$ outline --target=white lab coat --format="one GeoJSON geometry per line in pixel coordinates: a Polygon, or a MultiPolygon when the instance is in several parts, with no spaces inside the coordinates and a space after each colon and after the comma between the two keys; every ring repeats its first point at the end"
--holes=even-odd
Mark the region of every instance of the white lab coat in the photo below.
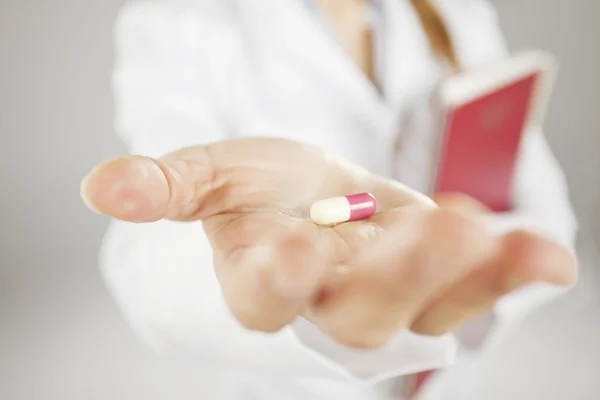
{"type": "MultiPolygon", "coordinates": [[[[114,79],[118,131],[133,153],[156,156],[180,147],[241,136],[280,136],[313,143],[380,174],[395,177],[420,190],[427,189],[433,142],[432,116],[427,97],[445,72],[432,56],[418,19],[408,0],[382,0],[386,23],[379,53],[384,55],[379,71],[381,94],[372,86],[302,0],[174,0],[137,3],[124,8],[117,22],[117,64],[114,79]],[[400,152],[395,151],[398,136],[402,144],[400,152]]],[[[102,268],[111,290],[131,325],[157,350],[189,356],[226,373],[225,391],[217,399],[390,399],[398,377],[422,370],[445,367],[454,362],[460,341],[474,350],[494,341],[505,326],[558,291],[537,285],[501,300],[491,315],[474,322],[455,334],[432,339],[401,331],[385,348],[375,351],[356,351],[339,346],[302,319],[275,335],[245,331],[229,314],[213,271],[211,250],[199,223],[160,222],[138,225],[115,221],[107,234],[102,253],[102,268]]],[[[490,227],[499,231],[517,227],[535,228],[572,247],[577,226],[569,203],[564,177],[540,132],[530,134],[523,149],[515,190],[515,212],[490,216],[490,227]]],[[[507,55],[493,8],[484,0],[444,0],[437,3],[456,46],[462,67],[469,69],[507,55]]],[[[449,385],[465,386],[459,365],[433,379],[430,387],[445,386],[446,399],[453,393],[449,385]]]]}

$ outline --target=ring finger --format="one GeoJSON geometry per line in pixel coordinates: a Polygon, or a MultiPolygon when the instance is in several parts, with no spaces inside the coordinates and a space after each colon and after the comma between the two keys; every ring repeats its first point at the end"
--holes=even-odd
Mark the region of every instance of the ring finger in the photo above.
{"type": "Polygon", "coordinates": [[[397,330],[409,327],[412,321],[435,295],[463,278],[493,254],[496,240],[484,232],[483,228],[463,215],[449,210],[428,210],[416,215],[414,210],[407,210],[408,216],[403,215],[404,210],[398,209],[383,214],[378,218],[395,219],[393,227],[383,234],[381,239],[368,248],[339,283],[336,288],[311,311],[314,321],[323,330],[339,341],[352,347],[365,348],[378,347],[386,343],[397,330]]]}

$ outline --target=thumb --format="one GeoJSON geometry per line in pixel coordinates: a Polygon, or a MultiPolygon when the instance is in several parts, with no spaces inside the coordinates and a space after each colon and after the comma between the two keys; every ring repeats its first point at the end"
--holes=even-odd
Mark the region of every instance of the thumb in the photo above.
{"type": "Polygon", "coordinates": [[[214,174],[204,147],[188,148],[184,157],[173,154],[161,159],[155,159],[139,156],[130,156],[118,158],[98,165],[81,183],[81,195],[88,207],[94,211],[122,220],[134,222],[152,222],[165,218],[176,220],[193,220],[201,217],[204,201],[211,191],[214,174]]]}

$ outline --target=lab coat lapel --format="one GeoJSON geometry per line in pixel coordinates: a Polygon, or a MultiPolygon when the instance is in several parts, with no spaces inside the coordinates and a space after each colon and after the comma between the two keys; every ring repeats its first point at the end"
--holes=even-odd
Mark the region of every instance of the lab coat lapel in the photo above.
{"type": "Polygon", "coordinates": [[[384,50],[385,64],[382,80],[383,88],[387,101],[393,110],[407,109],[425,92],[431,90],[436,80],[431,78],[440,74],[440,68],[431,56],[428,42],[416,12],[408,0],[382,0],[385,16],[385,41],[384,50]]]}
{"type": "Polygon", "coordinates": [[[315,81],[325,90],[334,90],[349,100],[349,104],[355,108],[357,114],[374,115],[381,113],[386,106],[375,89],[362,74],[359,68],[354,65],[352,60],[347,56],[327,29],[312,12],[306,0],[264,0],[259,3],[254,1],[243,0],[239,3],[245,13],[253,13],[254,17],[247,20],[260,21],[260,26],[256,25],[252,28],[254,34],[262,36],[256,43],[265,43],[276,48],[280,57],[288,63],[298,68],[302,68],[311,73],[315,81]]]}

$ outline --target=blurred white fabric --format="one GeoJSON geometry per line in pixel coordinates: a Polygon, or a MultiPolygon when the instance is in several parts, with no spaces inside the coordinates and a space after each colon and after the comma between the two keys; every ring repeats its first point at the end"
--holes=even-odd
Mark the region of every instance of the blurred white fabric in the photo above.
{"type": "MultiPolygon", "coordinates": [[[[139,343],[122,319],[104,287],[96,267],[97,249],[107,221],[90,214],[78,200],[79,179],[98,161],[124,151],[112,133],[112,95],[108,87],[112,61],[112,25],[123,0],[86,1],[78,0],[5,0],[0,3],[0,49],[3,56],[0,65],[0,131],[2,135],[0,181],[3,187],[0,211],[4,224],[0,236],[0,399],[23,400],[43,398],[52,400],[107,399],[217,399],[213,371],[200,368],[184,360],[162,359],[139,343]]],[[[600,13],[600,2],[584,0],[574,4],[556,0],[496,1],[510,43],[515,47],[535,45],[557,52],[564,64],[545,131],[568,176],[580,220],[584,223],[580,255],[585,270],[579,287],[571,295],[539,313],[486,360],[479,397],[491,400],[531,400],[596,399],[600,384],[593,374],[600,369],[600,357],[593,353],[600,333],[597,316],[600,312],[598,268],[591,232],[600,239],[600,214],[597,183],[600,179],[600,137],[595,133],[600,125],[600,114],[592,112],[600,86],[595,74],[600,68],[600,57],[596,41],[600,28],[595,19],[600,13]],[[540,345],[530,348],[532,337],[540,345]]]]}

